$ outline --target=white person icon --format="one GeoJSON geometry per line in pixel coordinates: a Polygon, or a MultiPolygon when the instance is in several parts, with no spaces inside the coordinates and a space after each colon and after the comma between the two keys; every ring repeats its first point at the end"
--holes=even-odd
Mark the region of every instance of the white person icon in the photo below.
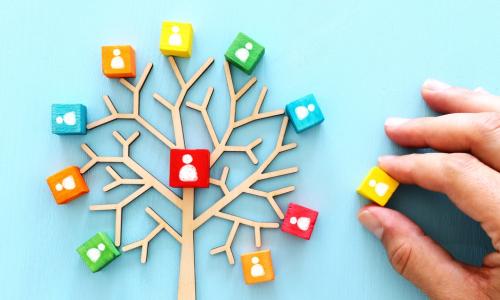
{"type": "Polygon", "coordinates": [[[194,182],[198,181],[198,176],[196,167],[191,164],[193,161],[193,157],[189,154],[184,154],[182,157],[182,162],[185,164],[183,165],[179,172],[179,179],[183,182],[194,182]]]}

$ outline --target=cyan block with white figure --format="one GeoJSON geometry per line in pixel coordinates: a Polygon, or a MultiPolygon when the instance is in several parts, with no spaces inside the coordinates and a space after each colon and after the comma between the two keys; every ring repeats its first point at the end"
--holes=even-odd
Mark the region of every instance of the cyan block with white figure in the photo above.
{"type": "Polygon", "coordinates": [[[59,135],[82,135],[86,134],[87,116],[87,110],[85,106],[81,104],[52,104],[52,114],[51,118],[52,126],[52,133],[59,135]]]}
{"type": "Polygon", "coordinates": [[[312,93],[306,96],[294,101],[290,103],[286,106],[286,112],[289,117],[294,128],[298,133],[320,124],[324,121],[324,117],[322,113],[318,103],[312,93]]]}

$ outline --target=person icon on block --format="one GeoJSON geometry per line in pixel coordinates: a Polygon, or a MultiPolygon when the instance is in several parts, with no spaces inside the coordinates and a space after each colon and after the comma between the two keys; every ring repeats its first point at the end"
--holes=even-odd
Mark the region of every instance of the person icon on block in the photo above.
{"type": "Polygon", "coordinates": [[[186,154],[182,156],[182,161],[185,165],[180,169],[179,174],[179,179],[183,182],[194,182],[198,181],[198,176],[196,167],[191,164],[193,162],[193,158],[190,154],[186,154]]]}
{"type": "Polygon", "coordinates": [[[98,261],[101,256],[101,252],[103,252],[106,248],[104,244],[103,243],[99,243],[97,247],[98,248],[90,248],[86,253],[88,258],[94,263],[98,261]]]}
{"type": "Polygon", "coordinates": [[[179,35],[180,29],[178,26],[174,25],[173,27],[172,25],[172,32],[173,32],[169,37],[169,44],[172,46],[181,46],[182,44],[182,38],[180,34],[179,35]]]}
{"type": "Polygon", "coordinates": [[[297,220],[297,217],[291,217],[290,219],[290,223],[297,226],[300,230],[305,231],[307,231],[309,228],[311,221],[311,219],[307,217],[299,217],[297,220]]]}
{"type": "Polygon", "coordinates": [[[314,111],[316,107],[315,106],[314,104],[310,104],[306,106],[299,106],[295,108],[295,114],[300,121],[306,119],[309,115],[310,113],[314,111]]]}
{"type": "Polygon", "coordinates": [[[124,69],[125,67],[125,63],[122,57],[121,56],[121,50],[117,48],[115,49],[113,49],[113,56],[114,56],[111,61],[111,68],[114,69],[124,69]]]}
{"type": "Polygon", "coordinates": [[[386,184],[381,182],[377,182],[377,181],[373,179],[369,181],[369,186],[373,188],[374,188],[375,192],[379,197],[383,197],[387,192],[389,190],[389,186],[386,184]]]}
{"type": "Polygon", "coordinates": [[[263,267],[260,263],[260,261],[258,257],[257,256],[253,256],[251,260],[252,263],[251,272],[250,272],[252,277],[261,277],[265,275],[265,272],[263,267]]]}
{"type": "Polygon", "coordinates": [[[240,61],[244,63],[246,62],[248,58],[250,53],[249,51],[253,49],[253,45],[251,42],[247,42],[244,48],[241,48],[236,51],[235,55],[240,61]]]}

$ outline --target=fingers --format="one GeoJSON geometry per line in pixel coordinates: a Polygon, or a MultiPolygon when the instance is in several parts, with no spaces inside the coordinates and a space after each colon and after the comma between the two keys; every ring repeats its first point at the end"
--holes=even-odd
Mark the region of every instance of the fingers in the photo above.
{"type": "Polygon", "coordinates": [[[500,197],[496,191],[500,185],[500,175],[495,171],[468,154],[458,153],[451,154],[437,153],[429,153],[427,154],[416,154],[401,156],[380,157],[379,162],[380,167],[399,182],[407,184],[415,184],[429,190],[445,193],[455,204],[461,210],[475,220],[479,222],[490,237],[496,249],[500,251],[500,197]]]}
{"type": "Polygon", "coordinates": [[[458,87],[454,87],[436,80],[429,79],[424,83],[421,92],[423,97],[429,105],[432,108],[436,111],[443,113],[474,112],[500,112],[500,97],[492,95],[481,88],[473,91],[458,87]]]}
{"type": "Polygon", "coordinates": [[[500,170],[500,157],[498,154],[500,151],[500,113],[456,113],[438,117],[426,118],[408,119],[390,118],[386,121],[385,130],[388,136],[395,142],[403,146],[410,147],[429,147],[446,152],[470,152],[482,161],[497,170],[500,170]]]}
{"type": "Polygon", "coordinates": [[[474,275],[456,261],[438,245],[425,235],[419,227],[406,217],[396,211],[386,208],[374,206],[368,206],[361,209],[358,216],[361,223],[376,236],[381,239],[391,263],[395,270],[422,290],[432,299],[477,299],[477,283],[473,281],[474,275]]]}

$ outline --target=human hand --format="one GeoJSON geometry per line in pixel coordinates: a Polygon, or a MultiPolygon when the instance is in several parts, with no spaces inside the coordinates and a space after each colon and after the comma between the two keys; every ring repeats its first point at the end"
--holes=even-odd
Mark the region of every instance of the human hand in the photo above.
{"type": "Polygon", "coordinates": [[[455,87],[433,80],[428,80],[423,85],[421,94],[431,108],[446,115],[435,117],[412,119],[388,118],[385,124],[385,130],[390,139],[403,146],[423,148],[428,147],[443,152],[380,157],[379,162],[380,167],[402,184],[414,184],[429,190],[446,194],[457,207],[481,225],[491,239],[496,252],[491,253],[484,258],[482,267],[469,266],[453,259],[446,251],[427,236],[423,232],[416,224],[400,213],[387,208],[370,205],[361,209],[358,216],[361,223],[382,241],[392,265],[400,274],[413,283],[432,299],[500,299],[500,116],[500,97],[492,95],[480,88],[473,91],[455,87]]]}

